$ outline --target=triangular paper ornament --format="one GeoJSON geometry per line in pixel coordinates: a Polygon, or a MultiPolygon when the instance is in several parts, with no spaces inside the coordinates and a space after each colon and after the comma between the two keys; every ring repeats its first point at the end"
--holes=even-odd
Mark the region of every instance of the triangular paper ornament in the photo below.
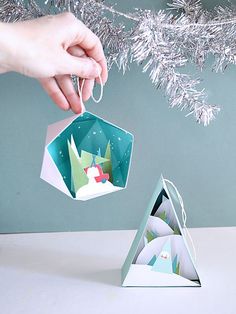
{"type": "Polygon", "coordinates": [[[173,186],[168,183],[169,181],[161,177],[149,204],[131,247],[122,269],[122,286],[201,286],[200,280],[184,234],[176,212],[182,205],[173,186]]]}
{"type": "Polygon", "coordinates": [[[126,131],[95,115],[88,112],[83,113],[48,126],[48,128],[43,163],[41,173],[41,178],[46,181],[72,198],[78,200],[86,200],[120,190],[125,188],[127,184],[131,160],[133,141],[133,135],[126,131]]]}

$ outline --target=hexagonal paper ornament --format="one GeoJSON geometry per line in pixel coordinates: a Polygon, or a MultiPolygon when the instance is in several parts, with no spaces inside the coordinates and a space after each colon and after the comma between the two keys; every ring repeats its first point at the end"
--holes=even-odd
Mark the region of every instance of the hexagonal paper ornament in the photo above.
{"type": "Polygon", "coordinates": [[[133,135],[113,124],[89,112],[85,112],[48,126],[45,149],[42,168],[40,177],[72,198],[78,200],[86,200],[120,190],[126,187],[128,178],[131,159],[133,142],[133,135]]]}

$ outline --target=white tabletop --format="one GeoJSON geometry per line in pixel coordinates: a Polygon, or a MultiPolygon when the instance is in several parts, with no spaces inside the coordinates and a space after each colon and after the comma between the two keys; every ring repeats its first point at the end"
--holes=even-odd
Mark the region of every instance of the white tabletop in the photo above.
{"type": "Polygon", "coordinates": [[[59,233],[29,234],[0,235],[0,313],[5,314],[103,314],[134,314],[168,313],[179,314],[212,313],[236,314],[236,228],[203,228],[190,230],[197,250],[197,267],[202,283],[202,288],[125,288],[120,286],[120,270],[136,231],[115,231],[59,233]]]}

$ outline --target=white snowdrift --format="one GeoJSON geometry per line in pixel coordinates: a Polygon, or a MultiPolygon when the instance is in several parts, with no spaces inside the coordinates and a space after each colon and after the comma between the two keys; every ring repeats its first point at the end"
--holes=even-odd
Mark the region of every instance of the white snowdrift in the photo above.
{"type": "Polygon", "coordinates": [[[105,183],[99,182],[98,183],[94,180],[91,180],[92,178],[88,181],[90,182],[86,185],[85,185],[78,190],[76,194],[76,199],[79,200],[86,200],[90,199],[106,194],[117,191],[123,189],[120,187],[114,186],[111,182],[107,181],[105,183]]]}
{"type": "Polygon", "coordinates": [[[158,237],[147,244],[139,254],[136,261],[136,264],[148,264],[151,259],[154,255],[158,256],[162,250],[163,246],[169,238],[171,240],[171,244],[172,262],[176,254],[180,263],[180,275],[191,280],[197,280],[198,276],[185,244],[182,236],[178,235],[170,235],[168,236],[158,237]]]}
{"type": "Polygon", "coordinates": [[[183,277],[173,273],[174,274],[159,273],[161,272],[152,271],[152,266],[146,265],[142,265],[132,264],[126,277],[122,285],[125,286],[200,286],[200,284],[196,282],[192,281],[189,280],[183,277]]]}

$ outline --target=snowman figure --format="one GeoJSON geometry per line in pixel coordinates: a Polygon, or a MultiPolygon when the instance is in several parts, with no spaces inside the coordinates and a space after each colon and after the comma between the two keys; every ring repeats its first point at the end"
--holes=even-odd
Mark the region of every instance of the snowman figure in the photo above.
{"type": "Polygon", "coordinates": [[[169,252],[165,251],[162,251],[160,254],[160,258],[164,259],[165,260],[169,259],[170,257],[170,256],[169,252]]]}

